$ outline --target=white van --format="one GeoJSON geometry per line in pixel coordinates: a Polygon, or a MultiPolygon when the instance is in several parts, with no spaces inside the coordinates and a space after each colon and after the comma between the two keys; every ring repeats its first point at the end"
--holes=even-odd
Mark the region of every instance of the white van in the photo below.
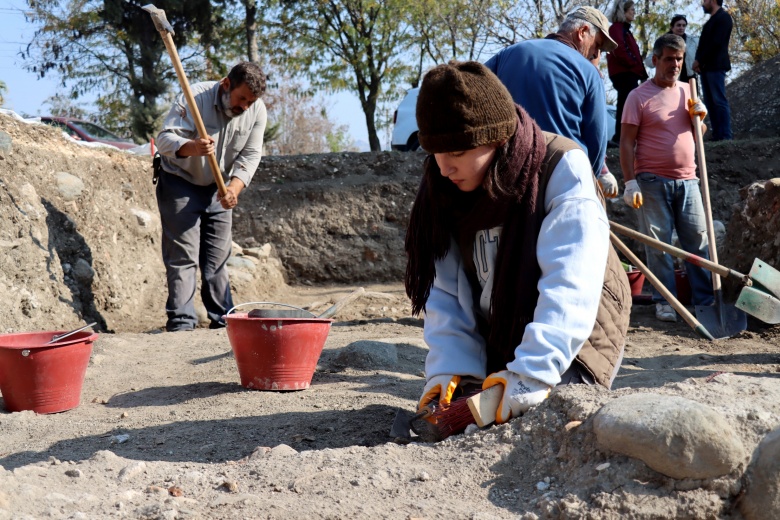
{"type": "Polygon", "coordinates": [[[417,151],[420,147],[417,135],[418,129],[416,119],[416,104],[419,88],[411,88],[407,92],[404,98],[397,109],[394,113],[394,126],[391,143],[392,150],[405,151],[417,151]]]}

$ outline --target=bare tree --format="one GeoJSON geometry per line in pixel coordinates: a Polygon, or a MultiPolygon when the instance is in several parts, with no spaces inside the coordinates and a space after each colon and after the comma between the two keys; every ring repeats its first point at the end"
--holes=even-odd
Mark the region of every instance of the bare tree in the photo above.
{"type": "Polygon", "coordinates": [[[315,97],[304,89],[301,83],[287,76],[282,76],[278,88],[270,89],[263,98],[268,108],[269,117],[278,128],[278,133],[274,140],[266,143],[266,150],[269,155],[286,155],[349,151],[357,151],[345,125],[338,125],[329,118],[327,103],[320,98],[315,97]]]}
{"type": "Polygon", "coordinates": [[[332,91],[347,90],[354,92],[359,99],[365,118],[371,151],[379,151],[381,147],[377,132],[376,114],[378,105],[387,93],[388,85],[394,85],[410,70],[405,53],[411,42],[409,25],[406,21],[412,0],[293,0],[284,4],[275,23],[276,36],[273,40],[276,46],[275,52],[282,57],[282,65],[304,73],[312,85],[332,91]]]}

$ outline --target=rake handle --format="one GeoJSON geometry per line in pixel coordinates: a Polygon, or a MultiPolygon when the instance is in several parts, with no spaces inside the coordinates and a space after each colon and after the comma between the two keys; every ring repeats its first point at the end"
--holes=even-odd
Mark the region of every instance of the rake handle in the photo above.
{"type": "Polygon", "coordinates": [[[723,277],[728,277],[739,279],[744,286],[753,286],[752,282],[749,276],[696,255],[687,252],[617,223],[610,221],[610,227],[620,234],[667,253],[697,266],[708,270],[723,277]]]}
{"type": "Polygon", "coordinates": [[[610,237],[612,242],[626,257],[629,261],[639,269],[656,289],[683,318],[700,337],[714,341],[714,337],[709,332],[679,301],[641,261],[611,230],[610,237]]]}

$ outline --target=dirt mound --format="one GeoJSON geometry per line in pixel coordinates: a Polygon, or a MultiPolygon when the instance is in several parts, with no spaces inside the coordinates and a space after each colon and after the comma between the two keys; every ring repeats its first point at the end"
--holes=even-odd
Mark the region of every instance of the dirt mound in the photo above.
{"type": "Polygon", "coordinates": [[[731,109],[732,127],[735,139],[749,139],[765,137],[780,137],[780,85],[776,79],[780,74],[780,54],[753,67],[738,77],[727,86],[726,90],[731,109]]]}

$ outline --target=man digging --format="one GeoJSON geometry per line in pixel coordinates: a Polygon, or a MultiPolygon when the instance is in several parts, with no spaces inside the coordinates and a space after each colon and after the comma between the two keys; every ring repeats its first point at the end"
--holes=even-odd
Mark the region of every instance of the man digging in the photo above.
{"type": "Polygon", "coordinates": [[[233,306],[226,264],[231,252],[232,236],[232,209],[237,206],[239,194],[250,182],[260,162],[266,121],[266,108],[261,98],[266,88],[265,74],[256,64],[241,61],[222,80],[193,84],[192,92],[209,137],[199,138],[193,117],[183,94],[176,99],[157,138],[157,145],[162,156],[161,171],[156,192],[162,227],[162,254],[165,265],[169,295],[166,303],[167,331],[193,330],[198,322],[194,306],[196,286],[196,270],[200,267],[202,280],[201,297],[212,328],[224,327],[223,315],[233,306]],[[219,197],[216,183],[207,159],[214,152],[221,171],[228,172],[229,179],[224,196],[219,197]]]}

